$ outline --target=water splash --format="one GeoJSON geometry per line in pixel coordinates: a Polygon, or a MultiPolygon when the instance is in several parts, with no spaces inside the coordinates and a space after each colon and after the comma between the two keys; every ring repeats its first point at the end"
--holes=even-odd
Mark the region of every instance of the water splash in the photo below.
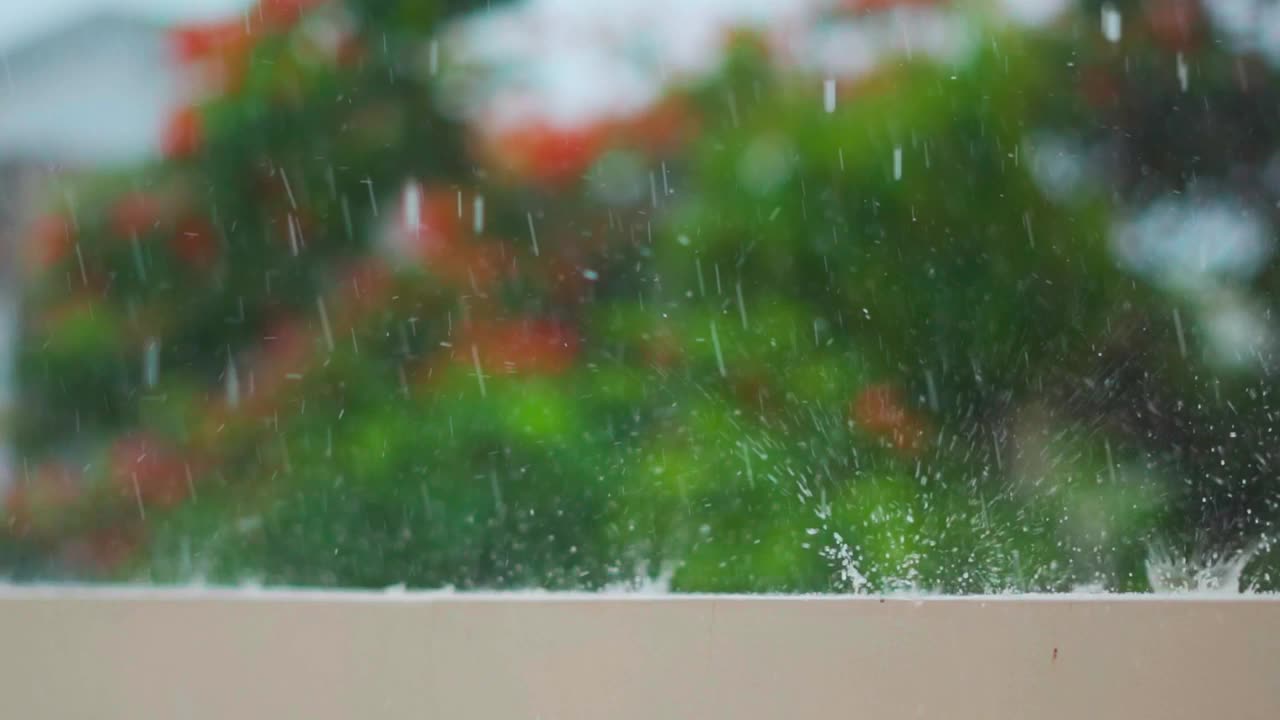
{"type": "Polygon", "coordinates": [[[1260,551],[1269,548],[1269,542],[1265,538],[1251,542],[1241,549],[1219,549],[1215,550],[1197,549],[1188,554],[1179,552],[1162,543],[1155,543],[1150,547],[1146,565],[1147,576],[1153,591],[1157,593],[1189,593],[1236,594],[1250,590],[1241,586],[1241,578],[1244,570],[1260,551]]]}
{"type": "Polygon", "coordinates": [[[644,596],[657,595],[669,595],[672,591],[672,582],[678,566],[669,563],[661,565],[656,576],[650,574],[648,567],[645,563],[641,563],[633,578],[606,584],[600,592],[607,594],[640,595],[644,596]]]}

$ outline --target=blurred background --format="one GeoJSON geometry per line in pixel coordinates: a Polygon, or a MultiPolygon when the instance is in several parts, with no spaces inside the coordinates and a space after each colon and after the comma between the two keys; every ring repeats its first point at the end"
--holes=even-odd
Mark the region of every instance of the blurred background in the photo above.
{"type": "Polygon", "coordinates": [[[801,0],[797,2],[498,0],[66,0],[0,10],[0,566],[9,579],[375,587],[558,588],[758,592],[1272,591],[1280,459],[1275,433],[1276,223],[1280,218],[1280,3],[1263,0],[801,0]]]}

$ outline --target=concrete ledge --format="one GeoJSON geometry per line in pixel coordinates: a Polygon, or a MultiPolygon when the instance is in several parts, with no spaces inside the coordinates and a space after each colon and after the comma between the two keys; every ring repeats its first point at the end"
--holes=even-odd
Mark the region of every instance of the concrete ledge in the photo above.
{"type": "Polygon", "coordinates": [[[1150,597],[897,598],[408,594],[35,588],[0,590],[0,705],[6,718],[638,718],[1094,718],[1280,718],[1280,600],[1263,596],[1160,598],[1150,597]]]}

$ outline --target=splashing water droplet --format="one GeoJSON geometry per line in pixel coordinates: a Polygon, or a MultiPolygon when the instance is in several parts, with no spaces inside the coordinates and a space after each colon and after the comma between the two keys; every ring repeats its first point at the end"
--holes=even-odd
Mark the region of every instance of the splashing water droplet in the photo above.
{"type": "Polygon", "coordinates": [[[1101,27],[1102,33],[1107,40],[1112,43],[1117,43],[1121,39],[1122,33],[1122,17],[1119,10],[1113,5],[1109,3],[1105,3],[1101,8],[1101,27]]]}
{"type": "Polygon", "coordinates": [[[1153,590],[1158,593],[1183,593],[1188,592],[1234,594],[1242,592],[1241,577],[1244,569],[1266,545],[1265,541],[1255,541],[1238,550],[1196,551],[1188,555],[1176,552],[1164,544],[1156,543],[1151,546],[1146,563],[1147,576],[1153,590]]]}

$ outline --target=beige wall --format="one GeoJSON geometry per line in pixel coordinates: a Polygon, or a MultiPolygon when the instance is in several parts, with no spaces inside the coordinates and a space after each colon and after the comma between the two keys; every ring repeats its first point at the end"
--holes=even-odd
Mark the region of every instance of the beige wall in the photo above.
{"type": "Polygon", "coordinates": [[[132,591],[6,591],[0,599],[0,703],[13,718],[901,718],[1280,718],[1280,601],[1265,599],[815,599],[404,596],[179,592],[154,596],[132,591]]]}

